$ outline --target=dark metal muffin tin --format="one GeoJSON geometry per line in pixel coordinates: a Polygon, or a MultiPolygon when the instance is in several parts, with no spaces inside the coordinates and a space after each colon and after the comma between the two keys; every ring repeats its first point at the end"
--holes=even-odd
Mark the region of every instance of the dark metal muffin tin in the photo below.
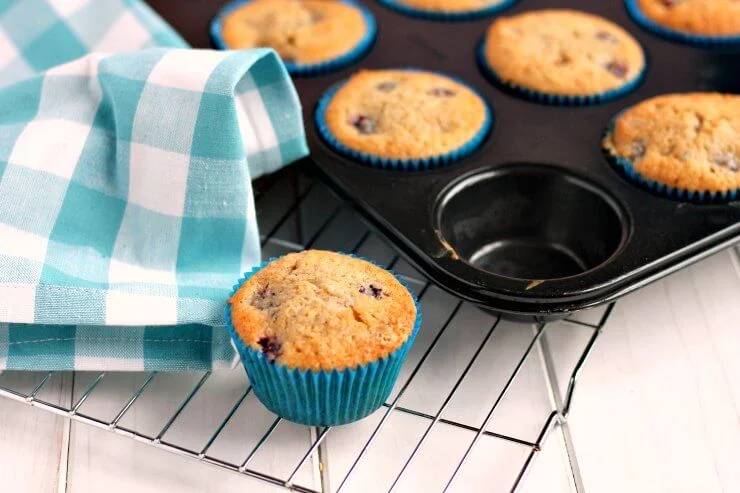
{"type": "Polygon", "coordinates": [[[442,287],[481,306],[511,316],[539,319],[554,317],[615,299],[740,240],[740,202],[721,205],[700,205],[663,199],[630,183],[608,164],[601,151],[602,133],[617,112],[644,99],[666,93],[697,91],[740,92],[740,51],[707,51],[672,43],[643,31],[628,17],[622,1],[561,0],[522,0],[500,15],[545,8],[571,8],[591,12],[613,20],[634,35],[644,46],[649,64],[644,82],[632,93],[602,105],[582,107],[561,107],[532,103],[501,91],[487,80],[476,63],[476,49],[492,18],[468,22],[438,22],[405,16],[370,0],[364,2],[376,16],[380,33],[372,52],[358,63],[336,74],[295,81],[303,103],[311,157],[297,166],[313,165],[337,193],[352,204],[378,229],[392,240],[408,259],[442,287]],[[321,140],[312,121],[315,103],[328,87],[361,68],[381,69],[411,66],[442,72],[461,78],[478,89],[494,109],[494,129],[479,151],[461,162],[433,171],[405,172],[374,169],[342,157],[321,140]]]}

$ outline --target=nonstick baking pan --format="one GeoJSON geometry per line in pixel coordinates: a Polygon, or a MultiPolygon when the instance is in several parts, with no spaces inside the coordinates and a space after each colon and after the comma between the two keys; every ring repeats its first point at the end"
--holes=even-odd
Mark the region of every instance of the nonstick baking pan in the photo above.
{"type": "MultiPolygon", "coordinates": [[[[613,300],[740,240],[740,202],[712,205],[690,203],[663,198],[628,181],[602,156],[601,137],[616,112],[658,94],[700,91],[740,93],[740,49],[701,49],[674,43],[642,30],[629,16],[622,1],[560,0],[521,0],[498,15],[510,15],[543,8],[570,8],[599,14],[626,28],[644,47],[648,62],[646,76],[636,90],[618,99],[594,106],[570,107],[531,103],[492,84],[477,65],[476,50],[493,16],[473,21],[445,22],[409,17],[373,1],[362,2],[374,13],[378,24],[378,37],[368,56],[342,71],[318,77],[295,79],[303,104],[311,156],[297,166],[311,166],[343,198],[354,205],[370,223],[388,237],[410,261],[443,288],[482,307],[514,317],[548,319],[613,300]],[[314,106],[325,90],[360,68],[372,69],[414,67],[447,73],[474,86],[488,101],[494,112],[494,127],[481,149],[465,160],[435,170],[408,172],[376,169],[342,157],[322,141],[313,123],[314,106]]],[[[221,5],[203,0],[188,3],[182,10],[160,9],[164,16],[195,46],[207,46],[208,23],[221,5]]]]}

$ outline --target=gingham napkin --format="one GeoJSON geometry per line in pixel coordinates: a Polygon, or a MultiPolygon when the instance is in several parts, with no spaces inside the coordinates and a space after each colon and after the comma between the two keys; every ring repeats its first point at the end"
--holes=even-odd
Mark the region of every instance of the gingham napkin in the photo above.
{"type": "Polygon", "coordinates": [[[260,260],[259,241],[250,179],[304,156],[307,152],[297,96],[280,59],[270,50],[227,52],[181,49],[186,43],[144,4],[136,0],[5,0],[0,3],[0,369],[152,370],[201,370],[230,366],[235,356],[222,323],[227,292],[242,273],[260,260]]]}

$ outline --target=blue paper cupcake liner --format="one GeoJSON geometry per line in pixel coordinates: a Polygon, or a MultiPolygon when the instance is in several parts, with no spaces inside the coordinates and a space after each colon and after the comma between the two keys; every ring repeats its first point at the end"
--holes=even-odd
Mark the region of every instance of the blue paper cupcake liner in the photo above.
{"type": "MultiPolygon", "coordinates": [[[[284,60],[283,63],[290,74],[297,77],[317,76],[341,69],[357,61],[370,51],[376,38],[377,30],[377,24],[373,15],[365,6],[352,0],[339,0],[342,2],[361,11],[366,27],[365,35],[358,44],[349,51],[335,58],[314,64],[303,64],[284,60]]],[[[211,22],[210,27],[210,36],[215,47],[222,50],[232,49],[225,44],[222,35],[223,27],[222,23],[224,18],[233,11],[242,6],[254,0],[235,0],[221,9],[211,22]]]]}
{"type": "Polygon", "coordinates": [[[668,28],[661,25],[646,16],[639,6],[637,0],[625,0],[625,5],[629,14],[636,23],[646,30],[656,35],[672,41],[701,48],[716,49],[740,47],[740,35],[725,35],[713,36],[701,35],[683,32],[668,28]]]}
{"type": "Polygon", "coordinates": [[[699,204],[722,204],[740,199],[740,189],[722,192],[700,191],[681,189],[644,177],[635,169],[632,162],[626,158],[615,154],[603,144],[603,141],[610,138],[617,120],[627,110],[623,110],[614,117],[602,135],[602,151],[609,162],[616,168],[619,173],[641,188],[658,196],[674,200],[699,204]]]}
{"type": "MultiPolygon", "coordinates": [[[[474,88],[465,82],[445,74],[441,74],[470,89],[484,102],[486,114],[485,120],[478,132],[466,143],[457,149],[447,153],[427,158],[409,159],[387,158],[367,153],[353,149],[339,141],[332,133],[326,121],[326,112],[331,100],[339,89],[345,84],[346,80],[337,83],[324,93],[318,102],[315,114],[315,122],[320,135],[325,142],[336,151],[361,163],[373,167],[406,171],[413,171],[426,170],[450,164],[463,159],[475,152],[483,143],[491,130],[493,123],[493,112],[485,98],[474,88]]],[[[423,71],[420,69],[408,68],[402,70],[415,71],[423,71]]]]}
{"type": "MultiPolygon", "coordinates": [[[[421,326],[422,318],[420,306],[415,298],[416,317],[413,329],[408,339],[403,345],[387,356],[371,363],[344,370],[319,371],[292,369],[282,364],[271,362],[261,352],[243,343],[232,325],[230,303],[226,304],[225,318],[227,327],[244,365],[255,395],[270,411],[287,420],[308,426],[336,426],[350,423],[366,417],[381,407],[392,391],[400,370],[421,326]]],[[[229,298],[251,277],[277,258],[273,258],[250,270],[234,287],[229,298]]],[[[397,279],[414,295],[407,283],[396,275],[397,279]]],[[[368,260],[348,253],[352,257],[368,260]]]]}
{"type": "Polygon", "coordinates": [[[423,9],[407,5],[402,3],[397,0],[377,0],[382,4],[389,8],[410,16],[428,20],[441,21],[463,21],[474,20],[493,15],[502,11],[514,5],[518,0],[502,0],[498,3],[477,9],[461,12],[447,12],[423,9]]]}
{"type": "Polygon", "coordinates": [[[615,89],[590,95],[569,95],[545,93],[505,81],[498,76],[488,63],[485,56],[486,48],[486,40],[484,35],[477,48],[477,58],[478,64],[485,76],[496,85],[510,93],[531,101],[544,104],[562,106],[584,106],[602,103],[617,99],[635,90],[643,82],[647,69],[647,58],[645,54],[645,63],[641,72],[634,79],[615,89]]]}

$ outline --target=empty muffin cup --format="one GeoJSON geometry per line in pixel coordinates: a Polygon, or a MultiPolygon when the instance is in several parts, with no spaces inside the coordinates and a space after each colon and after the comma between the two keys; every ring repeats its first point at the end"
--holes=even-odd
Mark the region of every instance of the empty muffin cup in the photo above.
{"type": "Polygon", "coordinates": [[[627,229],[624,215],[614,199],[594,185],[563,170],[547,166],[519,164],[469,175],[454,183],[442,196],[437,209],[438,228],[443,239],[461,259],[484,271],[510,278],[525,280],[548,280],[575,276],[596,268],[612,257],[624,243],[627,229]]]}

